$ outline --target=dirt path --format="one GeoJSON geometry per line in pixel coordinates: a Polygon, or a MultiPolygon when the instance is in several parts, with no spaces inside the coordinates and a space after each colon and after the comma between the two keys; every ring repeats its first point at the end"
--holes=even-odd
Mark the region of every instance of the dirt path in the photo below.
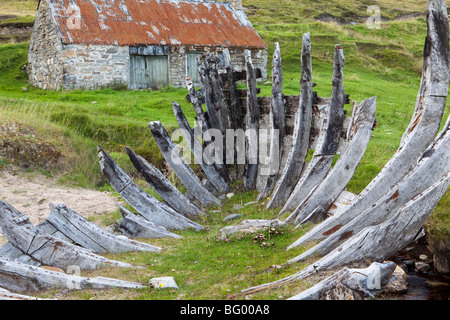
{"type": "MultiPolygon", "coordinates": [[[[41,175],[31,174],[18,174],[16,175],[6,171],[0,171],[0,199],[7,202],[24,214],[28,215],[32,223],[36,225],[44,221],[50,212],[49,206],[50,202],[56,205],[61,204],[66,205],[84,217],[112,212],[117,209],[115,201],[120,200],[106,192],[100,192],[87,189],[62,187],[53,179],[41,175]]],[[[5,238],[0,233],[0,245],[6,242],[5,238]]]]}

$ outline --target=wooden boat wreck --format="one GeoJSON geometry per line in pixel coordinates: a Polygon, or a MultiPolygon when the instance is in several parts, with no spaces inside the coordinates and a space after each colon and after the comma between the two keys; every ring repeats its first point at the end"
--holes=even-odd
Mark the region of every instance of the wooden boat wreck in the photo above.
{"type": "MultiPolygon", "coordinates": [[[[313,91],[311,53],[312,47],[309,32],[303,36],[300,95],[287,96],[282,93],[282,63],[280,46],[276,43],[272,66],[272,97],[258,97],[256,74],[250,55],[247,51],[245,76],[234,71],[229,54],[224,50],[225,74],[218,74],[219,58],[212,54],[205,54],[198,59],[198,69],[202,86],[203,99],[187,77],[188,99],[196,113],[195,126],[191,127],[177,101],[172,106],[175,117],[191,150],[202,171],[202,180],[195,174],[162,124],[151,120],[149,128],[163,156],[187,191],[184,195],[154,166],[128,148],[126,152],[138,172],[163,200],[159,201],[138,187],[99,145],[98,152],[102,171],[111,185],[134,210],[136,214],[120,207],[129,225],[124,227],[130,237],[141,233],[140,224],[159,236],[178,236],[170,231],[192,229],[198,231],[204,230],[198,219],[220,204],[220,196],[230,191],[233,181],[242,180],[247,190],[256,190],[258,202],[268,199],[267,208],[279,208],[279,218],[287,212],[286,222],[301,227],[304,223],[313,221],[318,224],[287,249],[320,240],[317,245],[286,263],[295,263],[313,255],[321,257],[316,263],[285,279],[244,290],[245,295],[276,287],[308,276],[319,270],[327,270],[369,258],[375,261],[382,261],[417,238],[423,224],[450,185],[450,119],[439,133],[447,99],[449,80],[449,24],[445,0],[428,0],[428,33],[425,45],[422,79],[413,116],[396,153],[369,185],[349,203],[338,210],[333,210],[364,155],[376,123],[376,96],[353,104],[351,116],[345,115],[344,106],[351,103],[344,87],[345,60],[343,47],[338,44],[335,48],[331,98],[320,97],[313,91]],[[247,89],[238,91],[236,84],[238,80],[246,81],[247,89]],[[311,161],[306,161],[308,150],[315,150],[311,161]],[[332,165],[337,154],[340,158],[332,165]]],[[[33,226],[11,206],[2,202],[0,208],[0,226],[11,243],[0,248],[0,255],[19,263],[46,264],[64,267],[74,263],[90,268],[104,264],[125,265],[96,256],[92,251],[158,250],[154,247],[131,241],[120,241],[77,218],[69,218],[76,228],[94,234],[95,245],[58,221],[74,214],[67,208],[56,206],[59,216],[51,216],[48,222],[56,230],[50,231],[44,226],[33,226]],[[69,242],[75,242],[88,248],[77,248],[69,242]],[[65,242],[57,239],[60,232],[65,242]]]]}

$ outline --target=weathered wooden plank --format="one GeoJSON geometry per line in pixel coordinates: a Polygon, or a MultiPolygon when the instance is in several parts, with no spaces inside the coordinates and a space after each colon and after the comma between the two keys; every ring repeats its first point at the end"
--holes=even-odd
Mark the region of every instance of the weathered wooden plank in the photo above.
{"type": "MultiPolygon", "coordinates": [[[[45,219],[45,221],[37,225],[38,228],[45,233],[49,234],[55,237],[63,240],[67,242],[75,244],[74,241],[65,235],[60,231],[57,229],[47,221],[45,219]]],[[[50,204],[50,208],[53,209],[52,204],[50,204]]]]}
{"type": "Polygon", "coordinates": [[[196,219],[200,213],[201,215],[201,210],[173,185],[170,182],[159,170],[143,158],[136,154],[130,148],[124,148],[134,166],[145,180],[166,203],[179,213],[184,216],[191,219],[196,219]]]}
{"type": "MultiPolygon", "coordinates": [[[[367,259],[374,261],[384,261],[391,256],[402,249],[415,240],[421,228],[438,203],[450,185],[450,173],[447,173],[442,179],[402,207],[393,217],[379,225],[367,227],[358,233],[345,241],[343,245],[335,249],[324,257],[296,273],[279,280],[261,285],[242,290],[243,295],[253,294],[270,289],[276,288],[308,277],[318,272],[344,266],[353,262],[365,261],[367,259]]],[[[288,264],[297,262],[297,259],[293,259],[287,262],[288,264]]]]}
{"type": "Polygon", "coordinates": [[[324,239],[330,230],[334,230],[355,219],[358,215],[371,207],[373,203],[392,190],[416,165],[418,160],[436,136],[439,129],[446,103],[446,98],[448,94],[449,74],[449,65],[448,61],[449,45],[448,39],[449,29],[445,6],[443,0],[430,0],[428,4],[428,14],[427,18],[428,34],[425,44],[422,80],[416,104],[416,110],[409,127],[406,131],[400,146],[395,154],[381,171],[342,214],[335,218],[327,219],[307,233],[300,242],[324,239]]]}
{"type": "Polygon", "coordinates": [[[256,90],[256,73],[252,61],[250,50],[245,50],[245,61],[247,73],[246,79],[247,83],[247,109],[246,132],[246,157],[244,173],[244,185],[247,190],[254,190],[256,187],[258,173],[259,149],[259,118],[260,118],[258,102],[256,90]]]}
{"type": "Polygon", "coordinates": [[[36,266],[40,266],[43,264],[38,261],[34,259],[17,248],[9,242],[8,242],[1,246],[0,249],[0,257],[9,258],[7,259],[15,260],[22,263],[36,266]]]}
{"type": "Polygon", "coordinates": [[[173,230],[182,230],[190,228],[202,231],[203,227],[178,213],[168,206],[160,202],[156,199],[139,188],[131,179],[115,162],[110,155],[103,150],[99,145],[98,152],[102,171],[108,181],[111,185],[121,196],[129,204],[141,215],[146,219],[157,224],[173,230]]]}
{"type": "Polygon", "coordinates": [[[163,238],[167,237],[176,238],[183,238],[183,237],[169,231],[165,228],[147,220],[139,215],[134,214],[122,206],[120,204],[116,203],[123,217],[121,222],[118,227],[118,230],[126,236],[132,238],[163,238]]]}
{"type": "Polygon", "coordinates": [[[196,120],[197,121],[197,125],[201,128],[202,132],[203,132],[211,128],[211,125],[206,115],[203,110],[202,105],[198,97],[197,97],[193,82],[191,80],[188,76],[186,79],[186,83],[188,90],[190,101],[197,115],[196,120]]]}
{"type": "Polygon", "coordinates": [[[0,286],[8,290],[21,293],[26,292],[36,292],[53,289],[107,289],[115,288],[130,289],[139,289],[146,287],[139,283],[131,282],[109,278],[100,277],[90,278],[82,277],[49,270],[25,264],[2,257],[0,257],[0,286]]]}
{"type": "Polygon", "coordinates": [[[203,206],[207,207],[213,205],[221,205],[221,202],[203,186],[201,182],[181,154],[163,126],[159,121],[149,122],[149,126],[162,154],[172,169],[183,184],[189,191],[203,206]]]}
{"type": "Polygon", "coordinates": [[[309,33],[305,33],[303,37],[302,52],[301,91],[299,107],[296,114],[295,120],[293,140],[293,145],[282,173],[277,183],[274,191],[266,207],[269,209],[283,205],[289,197],[293,189],[297,183],[303,169],[308,150],[312,116],[313,93],[311,49],[311,38],[309,33]]]}
{"type": "Polygon", "coordinates": [[[233,127],[235,130],[244,128],[244,121],[241,108],[241,104],[236,84],[236,80],[234,75],[233,66],[231,62],[231,57],[228,48],[224,48],[222,52],[223,52],[225,68],[227,74],[228,82],[228,87],[230,95],[231,107],[232,112],[230,116],[232,120],[233,127]]]}
{"type": "Polygon", "coordinates": [[[320,183],[313,193],[308,199],[300,204],[286,221],[293,221],[295,218],[295,224],[300,224],[311,215],[316,208],[320,207],[326,210],[330,207],[342,192],[352,177],[358,165],[363,157],[370,140],[372,134],[373,126],[375,120],[376,104],[376,96],[362,102],[359,106],[357,113],[357,119],[355,123],[354,129],[351,134],[351,139],[345,151],[322,183],[320,183]]]}
{"type": "Polygon", "coordinates": [[[187,120],[179,104],[174,101],[171,105],[180,128],[184,137],[189,143],[190,148],[194,156],[196,163],[200,165],[207,178],[215,188],[215,189],[221,193],[225,193],[229,191],[229,186],[225,179],[222,175],[220,170],[215,164],[223,164],[223,158],[221,162],[213,162],[211,163],[203,159],[203,148],[200,142],[194,135],[194,133],[187,120]]]}
{"type": "MultiPolygon", "coordinates": [[[[303,278],[315,272],[323,270],[327,270],[347,264],[367,259],[374,261],[382,261],[393,255],[415,240],[423,225],[439,202],[442,197],[447,190],[450,184],[450,172],[449,172],[429,188],[412,199],[395,213],[392,217],[377,225],[368,226],[347,239],[344,243],[310,266],[306,268],[297,274],[297,278],[303,278]]],[[[287,263],[292,263],[297,261],[297,259],[293,259],[287,263]]]]}
{"type": "MultiPolygon", "coordinates": [[[[9,242],[0,247],[0,256],[13,260],[27,264],[38,266],[43,265],[38,261],[34,259],[30,256],[24,253],[20,250],[15,247],[9,242]]],[[[43,232],[49,234],[59,239],[61,239],[69,243],[74,244],[72,240],[67,237],[54,227],[46,221],[44,221],[36,226],[43,232]]],[[[1,234],[1,227],[0,232],[1,234]]]]}
{"type": "Polygon", "coordinates": [[[24,300],[48,300],[46,299],[45,299],[23,295],[9,292],[9,291],[2,288],[0,288],[0,300],[10,300],[12,301],[17,300],[15,301],[19,300],[23,301],[24,300]]]}
{"type": "Polygon", "coordinates": [[[106,253],[123,253],[131,251],[147,251],[151,252],[160,251],[161,248],[148,244],[129,239],[119,238],[103,230],[95,224],[87,220],[65,205],[53,206],[51,213],[47,218],[47,221],[66,236],[79,245],[85,248],[90,249],[94,252],[99,254],[106,253]]]}
{"type": "Polygon", "coordinates": [[[284,96],[282,90],[283,81],[281,52],[279,43],[275,43],[275,47],[272,65],[272,100],[270,112],[270,122],[271,126],[270,130],[270,143],[269,166],[269,171],[263,188],[258,197],[258,201],[267,198],[272,191],[274,187],[279,174],[283,155],[283,148],[284,138],[286,134],[286,115],[284,101],[284,96]]]}
{"type": "Polygon", "coordinates": [[[375,294],[383,289],[386,283],[388,283],[397,265],[393,262],[379,263],[375,262],[367,268],[361,269],[354,269],[344,268],[338,272],[309,289],[302,292],[288,299],[289,300],[365,300],[375,298],[375,294]]]}
{"type": "Polygon", "coordinates": [[[345,60],[342,47],[336,44],[335,51],[335,55],[332,84],[332,95],[328,109],[327,119],[322,128],[322,134],[310,163],[290,195],[279,214],[281,214],[289,210],[293,210],[299,206],[311,193],[313,188],[318,185],[324,180],[330,169],[340,141],[344,118],[345,91],[343,83],[343,69],[345,64],[345,60]]]}
{"type": "MultiPolygon", "coordinates": [[[[365,211],[361,213],[351,221],[344,224],[339,224],[338,228],[326,230],[327,238],[317,245],[300,255],[297,259],[302,260],[313,254],[325,255],[347,239],[349,235],[354,235],[367,226],[376,225],[389,219],[400,207],[431,186],[450,170],[450,117],[441,133],[436,139],[434,143],[424,153],[421,159],[414,169],[398,184],[385,195],[373,203],[373,205],[365,211]]],[[[302,244],[309,238],[303,237],[287,248],[289,249],[302,244]]],[[[345,211],[334,217],[334,223],[342,221],[346,217],[342,217],[345,211]]]]}
{"type": "Polygon", "coordinates": [[[110,260],[95,254],[90,250],[76,246],[45,233],[40,230],[31,223],[27,216],[22,214],[6,202],[0,200],[0,223],[5,236],[13,245],[24,253],[43,264],[60,268],[65,270],[70,266],[77,266],[81,269],[95,269],[106,266],[113,266],[130,268],[132,265],[118,261],[110,260]]]}

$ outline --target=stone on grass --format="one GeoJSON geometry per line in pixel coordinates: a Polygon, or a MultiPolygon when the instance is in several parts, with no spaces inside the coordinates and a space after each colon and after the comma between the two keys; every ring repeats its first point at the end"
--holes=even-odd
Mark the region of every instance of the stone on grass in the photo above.
{"type": "Polygon", "coordinates": [[[179,289],[178,286],[173,277],[159,277],[157,278],[152,278],[149,283],[150,285],[151,286],[158,289],[179,289]]]}

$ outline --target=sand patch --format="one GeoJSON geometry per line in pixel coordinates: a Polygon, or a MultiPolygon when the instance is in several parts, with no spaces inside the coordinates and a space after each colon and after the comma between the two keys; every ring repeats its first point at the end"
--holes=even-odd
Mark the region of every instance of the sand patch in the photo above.
{"type": "MultiPolygon", "coordinates": [[[[31,174],[14,174],[4,171],[0,171],[0,199],[7,202],[21,212],[29,217],[31,221],[34,225],[41,223],[46,219],[50,212],[49,204],[52,203],[56,205],[63,204],[72,209],[83,217],[88,217],[112,212],[117,209],[115,202],[122,200],[106,192],[102,192],[86,189],[65,187],[60,185],[53,179],[41,175],[31,174]]],[[[0,245],[5,244],[6,240],[0,233],[0,245]]]]}

